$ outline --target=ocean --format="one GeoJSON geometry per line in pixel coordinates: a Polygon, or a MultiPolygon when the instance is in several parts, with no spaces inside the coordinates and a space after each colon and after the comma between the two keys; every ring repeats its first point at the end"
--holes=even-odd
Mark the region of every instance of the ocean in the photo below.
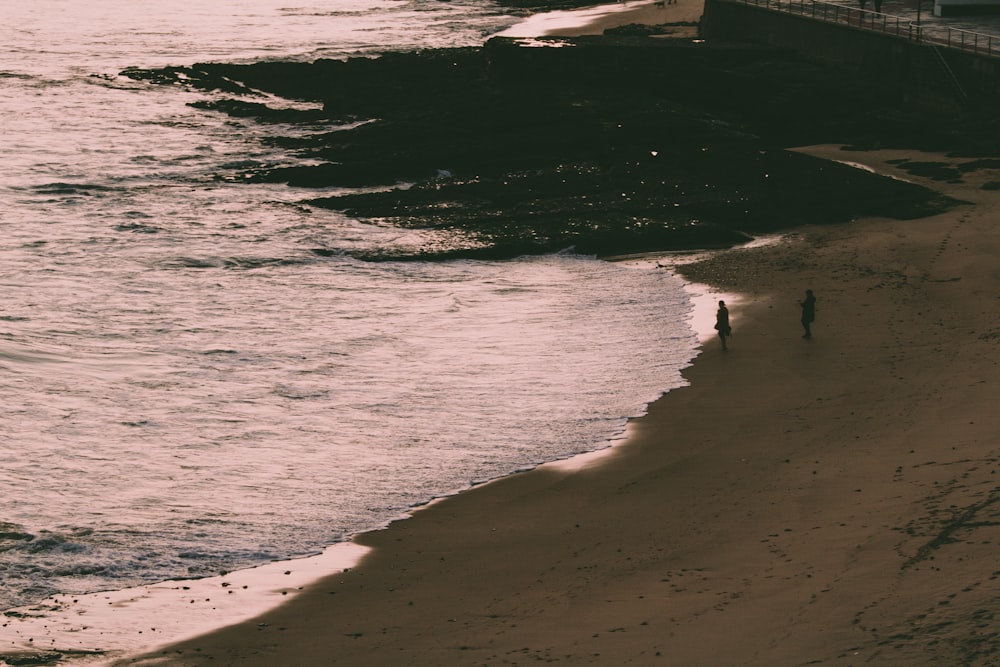
{"type": "MultiPolygon", "coordinates": [[[[0,452],[0,606],[12,620],[54,596],[113,591],[163,581],[202,577],[313,554],[363,531],[382,526],[433,499],[545,462],[607,447],[658,395],[684,384],[681,372],[698,353],[690,296],[680,278],[649,260],[607,262],[572,250],[497,260],[369,262],[347,252],[316,254],[315,247],[363,251],[430,242],[447,231],[397,228],[303,203],[344,189],[300,189],[281,183],[242,183],[219,176],[243,165],[295,165],[296,153],[264,138],[278,130],[293,137],[302,127],[267,125],[194,106],[206,93],[121,77],[124,68],[267,60],[306,61],[448,46],[475,46],[520,20],[488,2],[469,0],[314,0],[293,5],[279,0],[158,0],[15,0],[0,7],[0,112],[4,150],[0,168],[0,452]]],[[[0,641],[9,649],[25,641],[11,620],[0,627],[0,641]]],[[[316,105],[271,97],[269,105],[308,109],[316,105]]]]}

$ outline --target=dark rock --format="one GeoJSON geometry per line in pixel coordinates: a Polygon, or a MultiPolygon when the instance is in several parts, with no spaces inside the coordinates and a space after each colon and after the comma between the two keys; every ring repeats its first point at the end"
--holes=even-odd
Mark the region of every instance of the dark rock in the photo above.
{"type": "MultiPolygon", "coordinates": [[[[370,258],[494,257],[565,249],[601,255],[652,250],[719,247],[743,242],[753,234],[777,231],[805,223],[843,222],[862,215],[916,217],[952,204],[926,189],[784,150],[788,146],[822,143],[962,149],[965,136],[978,151],[993,125],[972,119],[957,119],[951,124],[909,113],[900,104],[902,92],[853,72],[828,68],[770,49],[631,36],[579,38],[569,48],[527,48],[512,40],[494,39],[481,48],[440,49],[316,63],[266,62],[247,65],[207,64],[141,73],[146,80],[184,85],[209,91],[264,91],[292,99],[322,102],[323,110],[299,116],[304,123],[327,123],[332,130],[271,140],[299,153],[310,165],[247,168],[232,180],[283,183],[302,188],[337,186],[370,190],[336,197],[306,198],[311,205],[403,227],[454,231],[453,241],[415,250],[371,249],[352,253],[370,258]],[[963,121],[975,132],[954,132],[963,121]],[[857,109],[856,99],[867,99],[864,110],[857,109]]],[[[234,115],[295,122],[292,117],[247,99],[217,99],[201,105],[234,115]]]]}

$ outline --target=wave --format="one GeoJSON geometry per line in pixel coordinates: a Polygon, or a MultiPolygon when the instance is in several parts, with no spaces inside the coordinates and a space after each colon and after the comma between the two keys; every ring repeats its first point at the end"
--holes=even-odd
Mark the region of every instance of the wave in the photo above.
{"type": "Polygon", "coordinates": [[[213,256],[207,257],[180,256],[158,260],[156,266],[167,269],[212,269],[251,270],[277,266],[295,266],[312,263],[316,260],[305,256],[297,257],[227,257],[213,256]]]}
{"type": "Polygon", "coordinates": [[[163,231],[162,228],[148,224],[133,222],[126,223],[121,223],[114,226],[115,231],[149,234],[154,234],[163,231]]]}
{"type": "Polygon", "coordinates": [[[35,186],[31,186],[28,190],[39,194],[69,196],[70,195],[83,195],[87,196],[104,194],[117,191],[117,188],[98,184],[55,182],[35,186]]]}
{"type": "Polygon", "coordinates": [[[16,524],[0,522],[0,551],[5,549],[5,543],[14,542],[22,542],[34,540],[35,535],[24,530],[24,527],[16,524]]]}

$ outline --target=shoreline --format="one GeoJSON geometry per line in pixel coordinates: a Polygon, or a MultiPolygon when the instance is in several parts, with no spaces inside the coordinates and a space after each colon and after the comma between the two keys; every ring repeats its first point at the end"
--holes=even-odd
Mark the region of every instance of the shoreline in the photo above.
{"type": "MultiPolygon", "coordinates": [[[[683,373],[691,384],[654,401],[613,446],[495,480],[420,507],[386,528],[358,536],[357,546],[369,554],[354,568],[292,587],[275,583],[271,596],[308,589],[265,615],[140,656],[102,659],[101,665],[314,665],[333,652],[358,665],[430,660],[442,665],[495,664],[533,658],[595,664],[796,664],[814,659],[818,664],[922,664],[917,650],[919,613],[938,618],[947,611],[907,607],[895,592],[857,602],[902,557],[897,587],[913,600],[923,593],[906,578],[928,563],[924,545],[895,541],[861,524],[873,485],[908,486],[910,504],[931,498],[937,469],[964,465],[961,459],[944,463],[948,448],[920,447],[907,453],[890,426],[906,429],[884,397],[862,392],[874,405],[857,406],[849,395],[861,381],[837,377],[836,390],[825,384],[811,403],[796,394],[817,389],[804,372],[819,366],[836,375],[845,361],[864,380],[877,370],[890,375],[874,379],[892,391],[913,372],[938,380],[948,367],[914,369],[880,337],[886,332],[913,338],[920,352],[949,345],[938,321],[935,339],[920,338],[923,310],[889,324],[875,316],[912,306],[881,298],[891,291],[908,299],[915,280],[932,288],[965,287],[961,272],[938,276],[932,272],[971,235],[965,206],[933,217],[938,222],[867,219],[855,223],[793,230],[785,244],[707,253],[707,259],[679,270],[714,303],[716,293],[742,295],[732,305],[736,335],[731,352],[723,357],[709,329],[694,365],[683,373]],[[849,429],[865,434],[883,416],[877,442],[891,441],[898,461],[890,478],[871,460],[852,489],[849,429]],[[810,285],[821,299],[816,342],[798,341],[795,298],[810,285]],[[854,275],[849,263],[809,265],[815,254],[861,258],[878,282],[854,275]],[[771,450],[762,439],[766,428],[771,439],[805,434],[807,444],[771,450]],[[795,350],[800,366],[770,367],[779,344],[795,350]],[[763,425],[779,398],[788,419],[787,426],[763,425]],[[865,304],[829,298],[861,293],[851,288],[864,287],[865,304]],[[892,238],[914,246],[905,261],[892,238]],[[820,519],[845,529],[848,538],[818,524],[820,519]],[[619,526],[639,508],[638,526],[619,526]],[[808,543],[814,538],[831,547],[829,554],[808,543]],[[860,362],[873,345],[883,355],[860,362]],[[497,582],[481,582],[483,572],[497,573],[497,582]],[[850,508],[850,522],[835,514],[842,507],[850,508]],[[936,234],[923,228],[934,224],[948,231],[936,234]],[[344,608],[330,615],[331,599],[344,608]],[[780,279],[797,279],[787,290],[780,279]],[[790,386],[775,390],[774,378],[790,386]],[[835,456],[822,445],[835,442],[835,456]],[[829,320],[850,310],[850,318],[829,320]]],[[[797,149],[819,157],[863,165],[948,192],[968,189],[910,176],[891,161],[961,161],[912,151],[846,152],[832,145],[797,149]]],[[[920,519],[895,491],[877,490],[881,504],[873,515],[898,519],[884,524],[893,536],[931,526],[942,508],[920,519]]],[[[650,2],[606,17],[602,30],[631,12],[664,12],[650,2]]],[[[956,588],[938,596],[948,606],[969,593],[956,588]]],[[[984,593],[990,578],[983,574],[967,586],[984,593]]],[[[988,645],[992,641],[983,630],[983,639],[967,638],[967,647],[988,645]]],[[[993,194],[982,191],[984,208],[1000,207],[993,194]]],[[[980,347],[995,335],[982,319],[980,347]]],[[[964,610],[971,638],[977,610],[964,610]]],[[[981,500],[986,479],[968,493],[981,500]]],[[[982,429],[987,415],[968,408],[982,429]]],[[[286,568],[305,558],[271,564],[286,568]]]]}
{"type": "MultiPolygon", "coordinates": [[[[28,606],[11,610],[17,620],[8,625],[12,646],[0,656],[28,653],[40,651],[62,652],[66,660],[41,658],[47,664],[83,663],[98,665],[110,664],[122,654],[136,654],[198,635],[206,627],[222,627],[248,619],[282,604],[286,598],[329,573],[355,566],[369,550],[351,540],[327,546],[320,554],[273,562],[212,577],[172,580],[128,588],[84,594],[57,595],[28,606]],[[160,637],[150,643],[148,637],[160,637]]],[[[522,23],[531,25],[528,34],[570,36],[601,33],[605,29],[667,16],[652,1],[619,3],[536,14],[522,23]],[[533,19],[558,15],[559,26],[549,33],[532,23],[533,19]]],[[[540,464],[570,470],[608,455],[623,439],[623,435],[594,451],[540,464]]],[[[702,337],[710,337],[715,300],[706,292],[701,299],[714,305],[701,316],[708,328],[702,337]]],[[[404,520],[451,495],[408,510],[394,521],[404,520]]],[[[691,5],[700,16],[700,2],[691,5]]]]}
{"type": "MultiPolygon", "coordinates": [[[[0,665],[8,664],[3,658],[35,659],[31,664],[111,666],[131,656],[145,655],[210,632],[249,621],[274,610],[304,590],[328,578],[362,565],[373,549],[358,542],[358,537],[388,529],[441,503],[508,478],[538,470],[565,474],[599,465],[627,440],[628,424],[623,431],[599,448],[543,463],[482,482],[409,508],[383,526],[359,533],[348,540],[329,545],[316,554],[274,561],[213,576],[190,579],[174,579],[131,587],[84,594],[58,594],[34,604],[10,610],[12,620],[3,623],[14,634],[6,638],[21,644],[0,651],[0,665]]],[[[688,319],[695,334],[702,343],[714,338],[715,304],[720,297],[732,301],[739,297],[713,289],[708,285],[686,282],[683,289],[689,294],[691,309],[688,319]]],[[[661,269],[675,271],[677,266],[716,251],[659,253],[600,260],[648,264],[647,270],[661,269]]]]}
{"type": "MultiPolygon", "coordinates": [[[[993,475],[1000,456],[990,437],[1000,428],[991,406],[996,364],[989,355],[1000,335],[977,302],[992,290],[992,215],[1000,206],[995,169],[978,169],[942,189],[975,203],[920,220],[865,219],[844,225],[802,228],[786,244],[723,252],[683,270],[688,278],[722,289],[745,288],[733,347],[725,354],[710,343],[684,375],[692,383],[652,403],[646,416],[630,421],[624,442],[597,465],[557,471],[542,466],[444,499],[385,529],[361,535],[355,542],[373,550],[355,569],[328,577],[266,615],[117,665],[313,665],[334,654],[350,664],[490,664],[533,658],[592,664],[890,664],[954,664],[1000,645],[981,611],[991,607],[993,503],[1000,498],[993,475]],[[809,285],[820,299],[814,341],[799,339],[796,298],[809,285]]],[[[850,154],[853,161],[925,183],[901,169],[899,160],[963,160],[903,150],[850,154]]],[[[837,155],[839,147],[798,149],[817,155],[837,155]]]]}

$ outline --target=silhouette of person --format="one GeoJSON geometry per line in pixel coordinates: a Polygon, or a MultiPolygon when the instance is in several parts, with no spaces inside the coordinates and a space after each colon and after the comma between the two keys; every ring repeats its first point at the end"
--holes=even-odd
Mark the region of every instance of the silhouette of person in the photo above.
{"type": "Polygon", "coordinates": [[[811,324],[815,319],[815,307],[816,299],[811,289],[807,289],[805,299],[799,302],[802,309],[801,321],[804,331],[803,338],[811,338],[811,324]]]}
{"type": "Polygon", "coordinates": [[[719,306],[716,315],[716,322],[714,327],[717,331],[724,351],[727,350],[727,345],[726,338],[731,335],[731,329],[729,321],[729,312],[724,301],[719,301],[719,306]]]}

